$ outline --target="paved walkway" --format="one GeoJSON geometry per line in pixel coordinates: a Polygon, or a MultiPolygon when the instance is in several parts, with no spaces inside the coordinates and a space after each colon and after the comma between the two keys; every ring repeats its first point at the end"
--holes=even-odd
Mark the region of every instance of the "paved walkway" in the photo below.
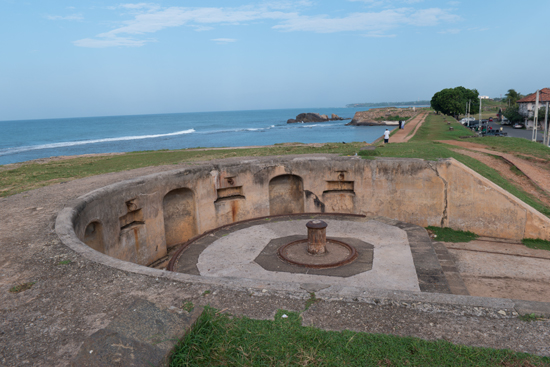
{"type": "Polygon", "coordinates": [[[499,156],[510,162],[515,166],[540,188],[549,193],[550,193],[550,172],[535,166],[526,161],[511,154],[496,151],[488,149],[485,146],[473,143],[467,142],[454,141],[448,140],[450,141],[440,141],[440,142],[447,144],[461,147],[487,154],[499,156]]]}
{"type": "Polygon", "coordinates": [[[390,137],[390,143],[401,143],[408,142],[416,133],[416,132],[425,120],[428,114],[426,113],[420,113],[418,115],[405,125],[404,129],[398,130],[395,134],[390,137]]]}

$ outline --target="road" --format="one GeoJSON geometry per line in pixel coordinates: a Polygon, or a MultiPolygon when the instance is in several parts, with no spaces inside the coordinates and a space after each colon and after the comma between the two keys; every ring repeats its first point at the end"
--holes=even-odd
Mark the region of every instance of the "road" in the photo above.
{"type": "MultiPolygon", "coordinates": [[[[510,125],[502,125],[504,133],[505,131],[508,137],[515,137],[522,138],[530,140],[532,139],[532,130],[522,129],[515,129],[510,125]]],[[[489,122],[489,126],[494,129],[499,130],[501,126],[498,122],[489,122]]],[[[542,141],[544,131],[538,130],[537,137],[537,141],[542,141]]]]}

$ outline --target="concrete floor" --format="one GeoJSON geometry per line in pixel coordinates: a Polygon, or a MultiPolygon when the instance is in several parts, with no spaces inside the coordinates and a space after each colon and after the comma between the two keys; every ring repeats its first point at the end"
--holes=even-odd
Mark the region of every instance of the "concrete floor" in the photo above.
{"type": "MultiPolygon", "coordinates": [[[[374,258],[372,270],[348,277],[342,277],[267,271],[254,261],[270,240],[280,237],[307,233],[306,223],[310,220],[297,220],[259,225],[239,230],[219,239],[206,248],[200,256],[197,266],[202,276],[247,278],[288,282],[316,283],[348,286],[395,290],[420,291],[418,280],[406,232],[399,228],[376,221],[360,222],[354,222],[338,220],[327,220],[327,237],[352,237],[374,245],[374,258]]],[[[281,261],[276,257],[272,261],[281,261]]]]}

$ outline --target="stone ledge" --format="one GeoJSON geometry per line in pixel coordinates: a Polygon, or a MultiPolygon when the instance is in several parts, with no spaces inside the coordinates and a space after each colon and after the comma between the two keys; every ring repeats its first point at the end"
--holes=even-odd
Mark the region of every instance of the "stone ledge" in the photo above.
{"type": "Polygon", "coordinates": [[[161,309],[153,303],[141,299],[134,302],[128,309],[113,320],[107,327],[92,334],[82,345],[77,355],[70,365],[74,367],[98,367],[129,366],[136,367],[167,366],[172,352],[175,346],[192,327],[202,312],[202,307],[196,307],[191,313],[181,310],[169,310],[161,309]]]}

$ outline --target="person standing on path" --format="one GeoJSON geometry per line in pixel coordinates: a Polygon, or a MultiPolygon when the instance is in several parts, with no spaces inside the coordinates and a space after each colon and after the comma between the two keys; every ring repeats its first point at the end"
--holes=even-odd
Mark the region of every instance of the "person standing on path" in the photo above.
{"type": "Polygon", "coordinates": [[[387,128],[384,133],[384,142],[385,144],[390,142],[389,141],[390,132],[387,128]]]}

